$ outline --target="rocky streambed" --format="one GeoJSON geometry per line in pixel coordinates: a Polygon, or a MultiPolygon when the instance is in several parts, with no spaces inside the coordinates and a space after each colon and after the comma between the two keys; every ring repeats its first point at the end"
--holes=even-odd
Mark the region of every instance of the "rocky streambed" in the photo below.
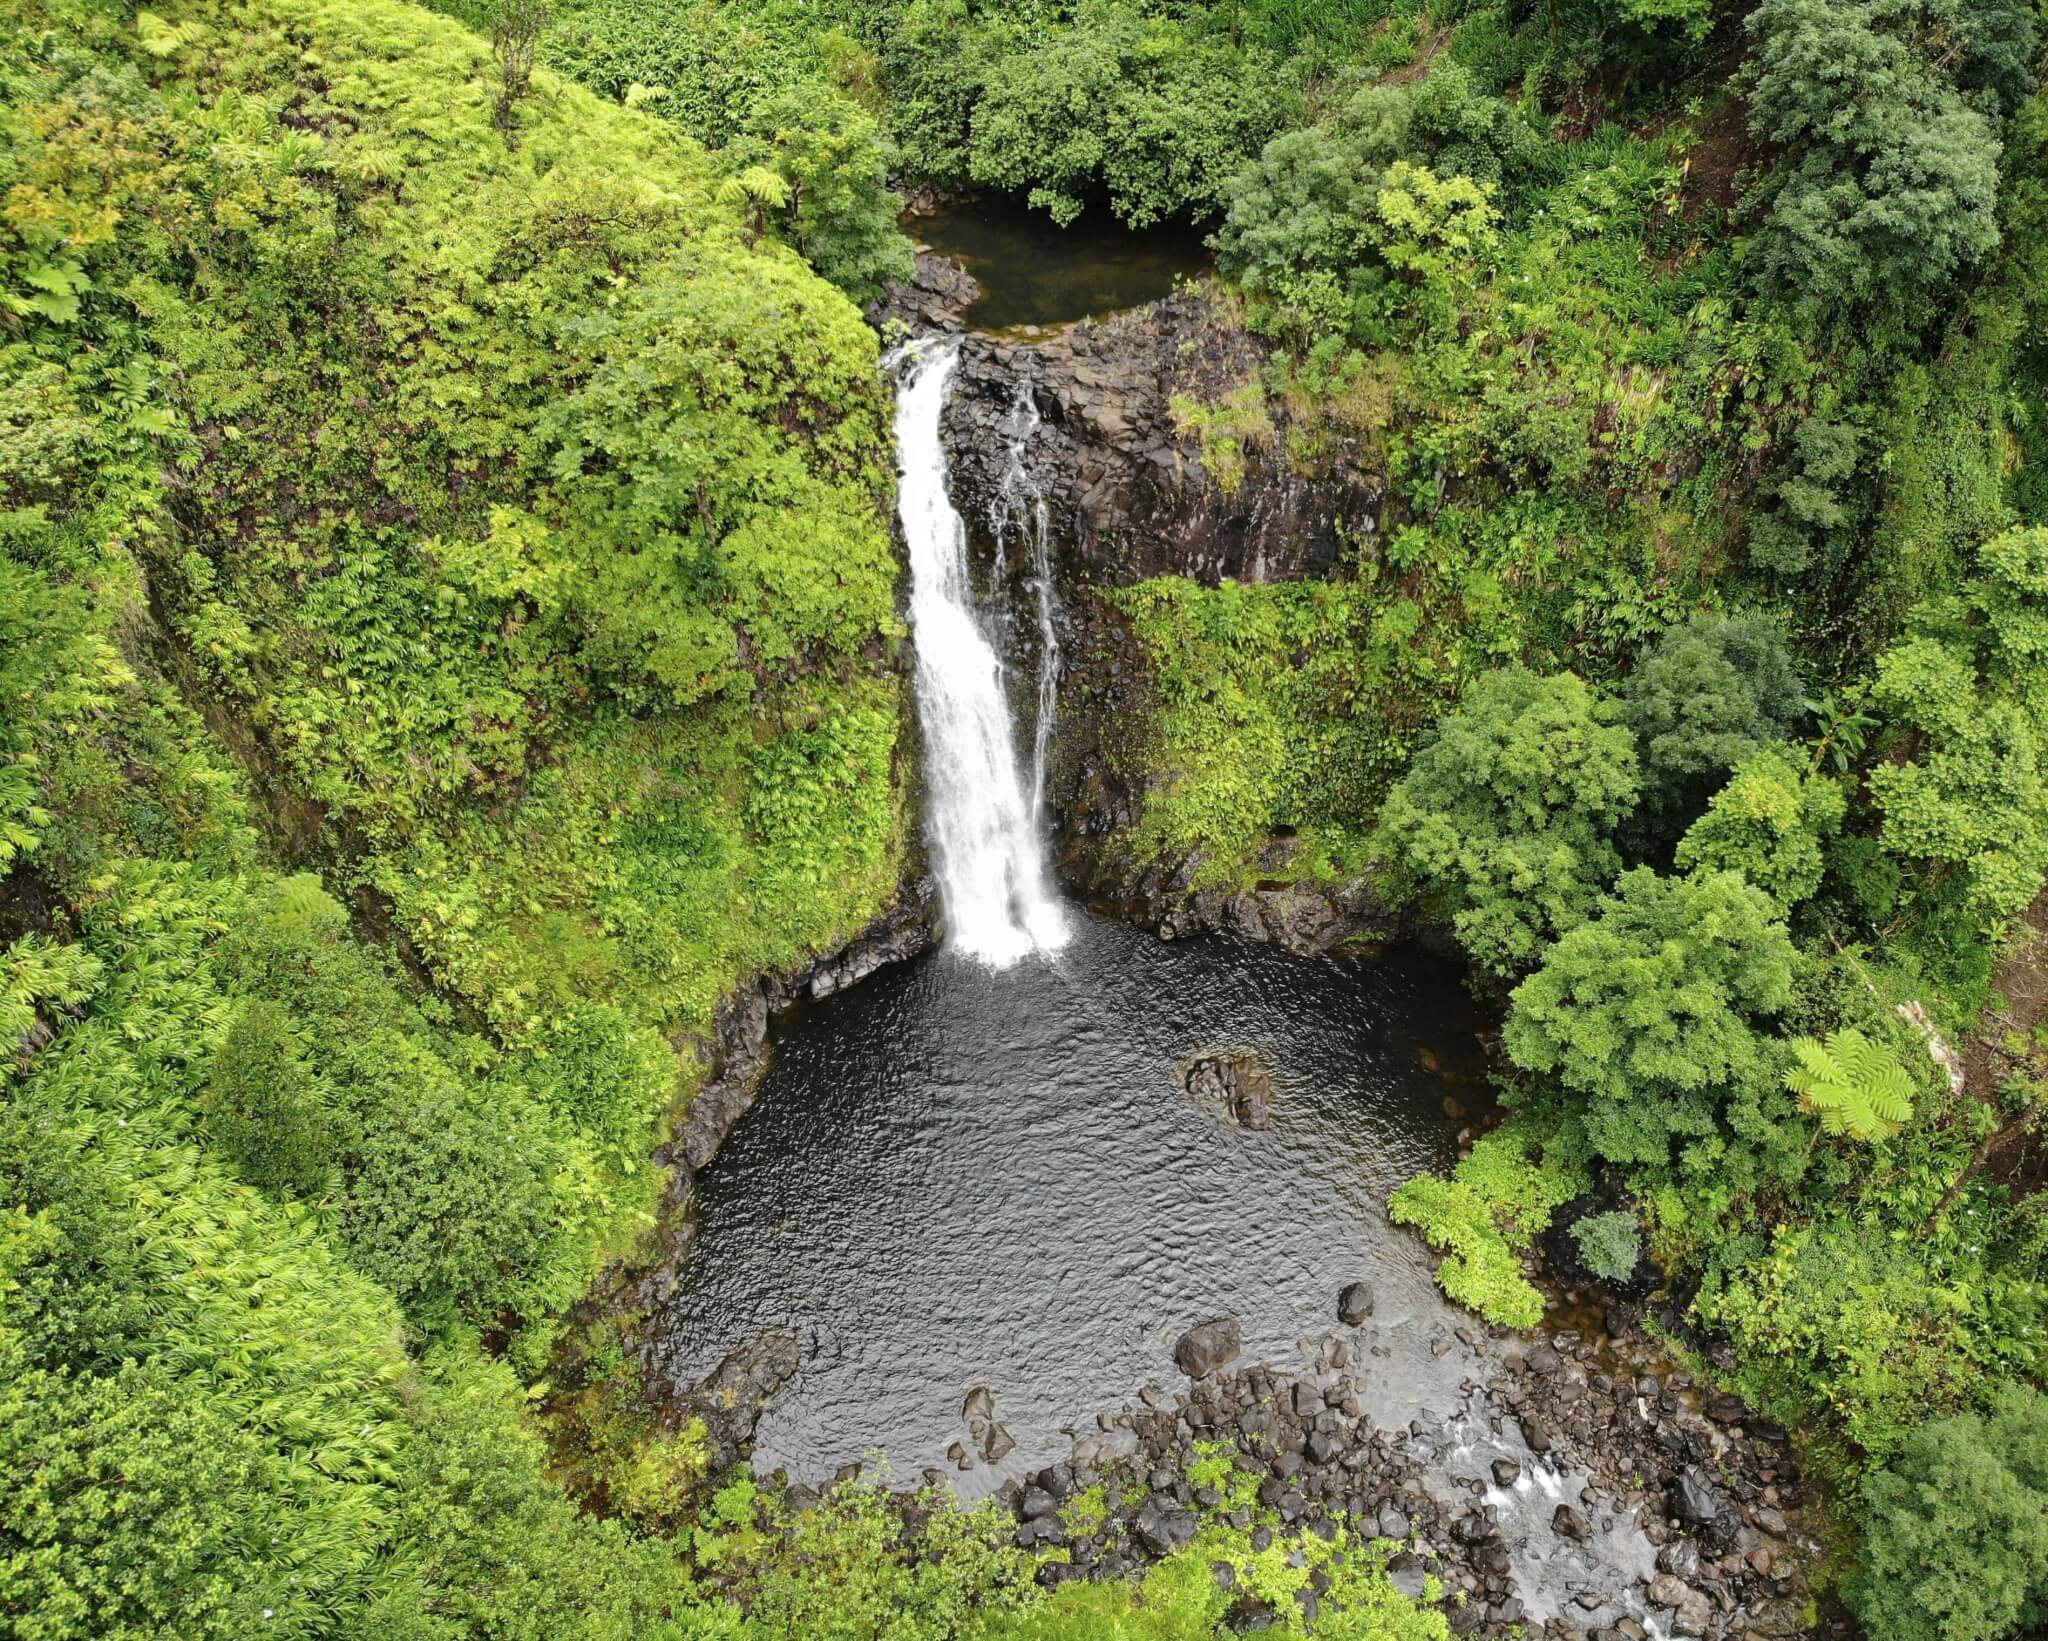
{"type": "MultiPolygon", "coordinates": [[[[1527,1337],[1462,1325],[1431,1342],[1463,1365],[1456,1404],[1441,1418],[1390,1422],[1374,1416],[1374,1374],[1387,1348],[1370,1322],[1327,1334],[1292,1368],[1239,1364],[1212,1322],[1183,1339],[1181,1365],[1201,1370],[1172,1391],[1154,1384],[1076,1443],[1071,1457],[1005,1486],[1022,1546],[1066,1546],[1072,1561],[1046,1570],[1049,1580],[1125,1574],[1192,1541],[1202,1511],[1222,1501],[1187,1475],[1198,1455],[1220,1445],[1261,1475],[1256,1496],[1286,1524],[1330,1533],[1341,1517],[1401,1546],[1388,1566],[1398,1586],[1419,1596],[1426,1572],[1439,1578],[1452,1632],[1487,1637],[1542,1635],[1557,1641],[1642,1641],[1646,1635],[1772,1639],[1801,1633],[1806,1599],[1801,1567],[1812,1548],[1794,1524],[1804,1488],[1781,1432],[1727,1397],[1698,1398],[1684,1374],[1663,1370],[1648,1338],[1588,1339],[1573,1331],[1527,1337]],[[1069,1502],[1093,1488],[1118,1505],[1079,1522],[1069,1502]]],[[[1237,1615],[1248,1628],[1268,1617],[1248,1602],[1237,1615]]]]}

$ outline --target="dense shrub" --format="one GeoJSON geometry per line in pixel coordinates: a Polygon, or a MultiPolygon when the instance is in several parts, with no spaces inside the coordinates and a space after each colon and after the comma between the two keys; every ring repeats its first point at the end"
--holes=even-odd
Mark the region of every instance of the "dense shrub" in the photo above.
{"type": "Polygon", "coordinates": [[[2015,1386],[2003,1392],[1986,1415],[1964,1414],[1922,1426],[1887,1465],[1865,1480],[1863,1502],[1870,1522],[1859,1569],[1849,1586],[1850,1600],[1874,1641],[1996,1641],[2048,1621],[2048,1399],[2030,1386],[2015,1386]]]}
{"type": "Polygon", "coordinates": [[[1477,962],[1498,973],[1511,974],[1535,961],[1545,941],[1581,923],[1621,863],[1609,835],[1637,800],[1637,760],[1618,707],[1571,674],[1543,677],[1510,667],[1478,678],[1389,794],[1381,816],[1382,833],[1400,866],[1447,910],[1461,942],[1477,962]]]}
{"type": "Polygon", "coordinates": [[[1774,903],[1732,871],[1674,879],[1640,868],[1624,874],[1593,916],[1559,936],[1533,974],[1516,988],[1503,1034],[1509,1056],[1524,1070],[1552,1076],[1579,1098],[1581,1117],[1595,1152],[1614,1163],[1659,1166],[1670,1160],[1674,1144],[1716,1135],[1720,1108],[1738,1091],[1769,1080],[1774,1063],[1757,1029],[1790,1003],[1796,955],[1774,903]]]}

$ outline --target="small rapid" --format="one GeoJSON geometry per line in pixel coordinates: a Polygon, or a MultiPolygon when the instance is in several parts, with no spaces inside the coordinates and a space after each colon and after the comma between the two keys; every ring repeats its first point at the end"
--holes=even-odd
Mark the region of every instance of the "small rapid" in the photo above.
{"type": "MultiPolygon", "coordinates": [[[[898,512],[909,556],[917,702],[925,742],[926,828],[952,948],[997,968],[1060,948],[1067,936],[1066,918],[1047,884],[1034,796],[1026,793],[998,653],[976,612],[968,567],[966,527],[949,497],[940,422],[958,361],[958,340],[920,338],[893,352],[886,362],[897,377],[896,441],[899,470],[898,512]]],[[[1039,729],[1049,731],[1049,714],[1041,702],[1039,729]]],[[[1034,749],[1034,775],[1043,759],[1042,746],[1034,749]]]]}

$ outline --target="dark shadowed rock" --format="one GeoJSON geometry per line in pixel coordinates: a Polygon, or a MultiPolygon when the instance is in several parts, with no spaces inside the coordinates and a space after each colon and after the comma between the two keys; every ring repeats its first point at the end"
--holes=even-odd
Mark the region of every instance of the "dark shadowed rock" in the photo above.
{"type": "Polygon", "coordinates": [[[1237,1320],[1224,1318],[1207,1321],[1188,1330],[1177,1342],[1174,1353],[1176,1364],[1192,1378],[1203,1379],[1237,1358],[1242,1348],[1241,1328],[1237,1320]]]}
{"type": "Polygon", "coordinates": [[[1411,1599],[1420,1600],[1425,1595],[1427,1568],[1421,1557],[1412,1553],[1401,1553],[1388,1560],[1386,1569],[1388,1580],[1397,1591],[1411,1599]]]}
{"type": "Polygon", "coordinates": [[[882,296],[867,309],[868,322],[882,328],[894,321],[916,331],[956,331],[964,327],[966,311],[982,295],[979,283],[957,262],[929,251],[920,251],[916,256],[911,280],[889,283],[882,296]]]}
{"type": "Polygon", "coordinates": [[[713,1472],[727,1468],[745,1456],[761,1413],[774,1394],[796,1372],[801,1360],[800,1343],[794,1334],[771,1330],[733,1349],[706,1378],[674,1397],[674,1405],[686,1416],[693,1414],[704,1420],[713,1472]]]}
{"type": "Polygon", "coordinates": [[[1144,577],[1178,573],[1213,585],[1222,578],[1262,582],[1328,574],[1347,543],[1370,542],[1379,524],[1381,477],[1358,466],[1349,445],[1331,451],[1317,472],[1304,471],[1282,429],[1271,438],[1239,441],[1240,470],[1227,485],[1205,463],[1200,434],[1182,431],[1171,404],[1176,395],[1214,403],[1256,377],[1270,348],[1245,330],[1229,304],[1204,287],[1030,343],[970,338],[943,421],[955,497],[963,512],[986,516],[1008,462],[1003,427],[1020,378],[1029,378],[1044,423],[1034,455],[1059,535],[1093,578],[1125,584],[1144,577]]]}
{"type": "Polygon", "coordinates": [[[1666,1494],[1671,1514],[1682,1521],[1698,1524],[1709,1524],[1718,1521],[1726,1509],[1726,1504],[1719,1490],[1707,1473],[1697,1465],[1689,1465],[1667,1484],[1666,1494]]]}
{"type": "Polygon", "coordinates": [[[1552,1530],[1557,1536],[1583,1541],[1590,1537],[1590,1524],[1581,1512],[1569,1504],[1559,1504],[1552,1518],[1552,1530]]]}
{"type": "Polygon", "coordinates": [[[1349,1284],[1341,1291],[1338,1301],[1338,1313],[1340,1321],[1347,1326],[1358,1326],[1374,1315],[1377,1294],[1370,1283],[1361,1281],[1349,1284]]]}
{"type": "Polygon", "coordinates": [[[1198,1523],[1192,1513],[1169,1503],[1158,1494],[1148,1497],[1131,1525],[1134,1536],[1154,1555],[1165,1556],[1185,1547],[1195,1538],[1198,1523]]]}

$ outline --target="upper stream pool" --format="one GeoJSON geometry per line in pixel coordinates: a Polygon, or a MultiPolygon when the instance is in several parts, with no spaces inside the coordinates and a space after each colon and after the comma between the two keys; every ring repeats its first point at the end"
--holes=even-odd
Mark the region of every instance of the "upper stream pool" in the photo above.
{"type": "Polygon", "coordinates": [[[1170,294],[1177,276],[1206,274],[1211,262],[1200,231],[1179,225],[1136,231],[1123,227],[1098,203],[1071,227],[1060,228],[1045,214],[1007,201],[981,199],[908,220],[904,228],[915,239],[962,264],[983,287],[983,296],[968,310],[968,323],[977,330],[999,332],[1028,326],[1053,327],[1138,306],[1170,294]]]}
{"type": "Polygon", "coordinates": [[[1427,1346],[1461,1321],[1438,1297],[1420,1241],[1386,1221],[1385,1196],[1401,1179],[1454,1158],[1458,1106],[1483,1101],[1475,1011],[1454,968],[1411,952],[1370,960],[1312,960],[1209,938],[1174,943],[1074,911],[1072,938],[1057,956],[995,972],[941,949],[778,1021],[773,1059],[755,1103],[698,1183],[703,1221],[676,1292],[653,1323],[665,1369],[680,1383],[707,1373],[728,1350],[774,1327],[803,1340],[803,1366],[769,1404],[756,1433],[756,1467],[815,1482],[875,1449],[908,1481],[962,1436],[961,1399],[976,1384],[990,1385],[1017,1452],[957,1480],[968,1497],[1067,1453],[1068,1436],[1152,1384],[1176,1384],[1172,1344],[1191,1323],[1223,1315],[1243,1322],[1246,1361],[1293,1362],[1298,1343],[1335,1330],[1337,1291],[1354,1279],[1374,1282],[1379,1308],[1367,1336],[1388,1350],[1374,1377],[1385,1416],[1404,1419],[1454,1402],[1461,1358],[1436,1359],[1427,1346]],[[1262,1052],[1279,1084],[1269,1130],[1242,1130],[1188,1096],[1179,1069],[1195,1053],[1241,1044],[1262,1052]]]}

